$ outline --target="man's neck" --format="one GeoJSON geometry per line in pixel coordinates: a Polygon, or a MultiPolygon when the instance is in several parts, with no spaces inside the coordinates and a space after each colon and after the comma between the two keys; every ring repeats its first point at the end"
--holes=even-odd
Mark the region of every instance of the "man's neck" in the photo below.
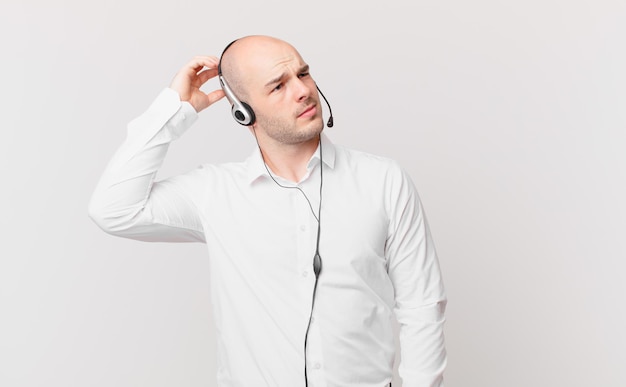
{"type": "Polygon", "coordinates": [[[258,138],[259,145],[264,161],[267,165],[273,174],[287,180],[297,183],[302,180],[307,172],[308,162],[317,149],[321,137],[317,136],[315,138],[305,142],[296,144],[284,144],[265,138],[258,138]]]}

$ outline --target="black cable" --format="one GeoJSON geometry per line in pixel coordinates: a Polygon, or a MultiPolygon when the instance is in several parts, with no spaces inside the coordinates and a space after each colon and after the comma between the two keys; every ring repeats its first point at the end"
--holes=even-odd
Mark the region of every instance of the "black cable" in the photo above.
{"type": "Polygon", "coordinates": [[[321,229],[321,212],[323,185],[323,156],[321,136],[319,141],[320,159],[320,176],[319,199],[318,212],[317,217],[314,211],[311,203],[304,191],[300,187],[294,186],[289,186],[281,185],[273,176],[266,163],[255,131],[253,130],[254,136],[260,151],[264,166],[270,177],[279,187],[295,189],[299,190],[303,195],[307,202],[312,213],[318,224],[316,243],[316,250],[313,261],[313,267],[315,275],[315,280],[312,298],[312,304],[304,342],[304,362],[305,366],[304,370],[305,376],[305,386],[308,387],[307,364],[307,358],[306,360],[308,335],[312,320],[315,300],[315,296],[317,288],[318,278],[322,268],[322,261],[319,252],[321,229]]]}
{"type": "Polygon", "coordinates": [[[322,146],[321,137],[320,139],[319,145],[320,153],[320,189],[319,198],[318,221],[318,225],[316,247],[316,251],[313,262],[315,276],[315,280],[312,298],[311,310],[305,335],[304,350],[304,363],[305,367],[304,371],[305,375],[305,387],[308,387],[307,362],[307,349],[308,335],[312,320],[315,301],[315,295],[316,293],[319,275],[321,273],[322,265],[321,257],[319,253],[320,238],[321,232],[321,210],[322,198],[323,176],[323,167],[322,146]]]}

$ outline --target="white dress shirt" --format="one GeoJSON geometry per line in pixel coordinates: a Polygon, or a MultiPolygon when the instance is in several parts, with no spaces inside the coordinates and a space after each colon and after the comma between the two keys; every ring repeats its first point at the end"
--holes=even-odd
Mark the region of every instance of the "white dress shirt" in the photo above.
{"type": "MultiPolygon", "coordinates": [[[[298,190],[279,187],[268,175],[258,149],[244,162],[202,166],[190,172],[155,183],[154,178],[166,155],[169,143],[179,137],[197,119],[196,111],[172,89],[165,89],[145,113],[129,124],[127,139],[111,160],[94,193],[90,205],[90,216],[107,233],[145,241],[206,242],[210,267],[209,276],[217,339],[219,387],[304,387],[305,335],[311,314],[315,277],[312,266],[316,245],[320,179],[319,147],[309,162],[306,176],[296,184],[277,177],[279,184],[300,187],[310,201],[298,190]]],[[[443,372],[446,362],[443,334],[445,296],[438,261],[421,203],[410,177],[392,160],[335,146],[322,134],[323,182],[320,246],[323,268],[319,276],[306,351],[307,373],[310,387],[385,387],[391,380],[396,350],[393,337],[393,314],[400,324],[401,363],[399,371],[404,387],[443,386],[443,372]]]]}

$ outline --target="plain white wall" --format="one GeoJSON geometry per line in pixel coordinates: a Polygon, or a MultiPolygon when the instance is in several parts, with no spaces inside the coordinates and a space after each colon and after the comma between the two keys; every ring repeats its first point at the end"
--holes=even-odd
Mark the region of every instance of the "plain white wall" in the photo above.
{"type": "MultiPolygon", "coordinates": [[[[626,3],[620,0],[434,1],[335,2],[253,1],[83,1],[3,0],[0,10],[2,140],[0,144],[0,236],[0,385],[8,387],[63,386],[214,386],[214,337],[209,306],[207,265],[203,245],[148,244],[107,236],[87,218],[87,201],[107,161],[125,137],[125,124],[143,111],[177,71],[193,54],[218,54],[234,38],[255,33],[275,35],[293,43],[311,65],[316,80],[333,105],[336,126],[327,132],[335,142],[398,159],[414,178],[426,208],[444,272],[449,298],[446,330],[449,364],[445,382],[449,386],[482,387],[487,386],[625,386],[623,350],[625,346],[626,194],[626,3]]],[[[202,114],[195,127],[172,147],[161,176],[181,173],[201,163],[243,159],[254,147],[248,132],[231,120],[225,100],[202,114]]]]}

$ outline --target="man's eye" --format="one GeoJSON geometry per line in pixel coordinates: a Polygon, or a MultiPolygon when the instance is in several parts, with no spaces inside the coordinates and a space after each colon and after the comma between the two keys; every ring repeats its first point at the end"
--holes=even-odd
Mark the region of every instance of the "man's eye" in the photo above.
{"type": "Polygon", "coordinates": [[[301,78],[308,76],[310,74],[307,72],[303,73],[302,73],[298,76],[301,78]]]}
{"type": "Polygon", "coordinates": [[[282,84],[278,84],[273,90],[273,91],[277,91],[281,89],[282,88],[282,84]]]}

